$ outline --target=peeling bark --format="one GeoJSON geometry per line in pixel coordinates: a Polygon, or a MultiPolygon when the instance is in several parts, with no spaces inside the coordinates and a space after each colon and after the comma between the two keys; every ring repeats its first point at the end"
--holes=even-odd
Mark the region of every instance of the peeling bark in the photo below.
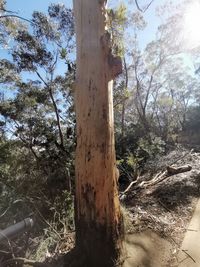
{"type": "Polygon", "coordinates": [[[75,87],[75,101],[77,128],[76,175],[76,194],[75,198],[76,212],[75,218],[76,224],[76,245],[86,256],[87,266],[98,267],[98,266],[111,267],[118,261],[122,247],[121,236],[121,216],[117,185],[116,172],[116,164],[114,142],[113,105],[113,100],[112,93],[114,77],[122,72],[122,64],[120,59],[112,55],[110,35],[106,28],[106,1],[101,0],[74,0],[77,47],[77,69],[75,87]]]}

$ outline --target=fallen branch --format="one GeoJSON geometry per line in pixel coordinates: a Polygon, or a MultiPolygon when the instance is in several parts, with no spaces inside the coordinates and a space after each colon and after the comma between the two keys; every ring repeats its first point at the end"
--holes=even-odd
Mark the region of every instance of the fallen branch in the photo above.
{"type": "Polygon", "coordinates": [[[122,193],[122,194],[126,194],[131,188],[133,185],[137,183],[137,180],[133,181],[129,184],[129,185],[122,193]]]}
{"type": "MultiPolygon", "coordinates": [[[[140,189],[150,187],[162,182],[169,177],[174,175],[177,174],[189,171],[193,168],[189,165],[188,165],[177,167],[170,165],[171,166],[167,166],[165,170],[163,171],[158,172],[151,180],[147,181],[143,181],[139,183],[141,177],[139,176],[136,180],[131,182],[125,190],[120,194],[120,198],[123,199],[124,196],[129,192],[133,185],[135,186],[134,188],[140,189]]],[[[191,151],[185,154],[180,158],[174,161],[173,164],[181,159],[182,159],[193,151],[192,149],[191,151]]]]}
{"type": "Polygon", "coordinates": [[[191,170],[193,168],[189,165],[185,165],[187,166],[176,167],[168,166],[167,168],[167,172],[168,176],[174,175],[180,173],[186,172],[191,170]]]}
{"type": "Polygon", "coordinates": [[[192,167],[188,165],[189,166],[184,166],[177,168],[172,167],[168,166],[167,169],[162,177],[160,177],[160,179],[152,184],[147,185],[149,186],[152,186],[157,184],[163,181],[169,177],[174,175],[177,174],[189,171],[193,168],[192,167]]]}
{"type": "MultiPolygon", "coordinates": [[[[193,149],[188,152],[187,152],[182,156],[175,160],[168,166],[167,166],[165,170],[158,173],[152,180],[147,182],[143,182],[143,185],[149,186],[150,185],[154,185],[161,182],[170,176],[183,172],[189,171],[193,168],[190,166],[189,165],[176,168],[171,165],[177,164],[176,163],[184,158],[188,155],[192,153],[193,151],[193,149]]],[[[141,187],[141,184],[140,185],[141,187]]]]}
{"type": "Polygon", "coordinates": [[[138,176],[136,180],[132,181],[129,185],[122,193],[122,195],[127,193],[131,188],[134,184],[138,183],[139,179],[140,181],[140,176],[138,176]]]}
{"type": "Polygon", "coordinates": [[[143,181],[137,186],[140,188],[145,188],[151,185],[153,185],[157,183],[158,181],[164,177],[166,177],[167,171],[163,171],[165,172],[160,172],[157,174],[156,175],[153,179],[147,181],[143,181]]]}
{"type": "Polygon", "coordinates": [[[185,250],[182,250],[182,252],[184,252],[195,264],[196,262],[192,256],[185,250]]]}
{"type": "Polygon", "coordinates": [[[10,205],[0,216],[0,218],[4,216],[10,208],[10,205]]]}
{"type": "Polygon", "coordinates": [[[120,199],[123,200],[123,199],[130,190],[131,189],[133,185],[137,184],[140,179],[140,176],[138,176],[137,179],[131,182],[130,183],[126,189],[124,191],[120,193],[120,199]]]}
{"type": "Polygon", "coordinates": [[[189,171],[193,168],[189,165],[185,165],[187,166],[175,167],[169,166],[165,169],[167,170],[163,172],[158,176],[156,174],[156,177],[150,181],[147,182],[143,182],[138,186],[142,187],[146,187],[153,186],[163,181],[169,177],[174,175],[177,174],[189,171]]]}
{"type": "MultiPolygon", "coordinates": [[[[187,258],[183,259],[180,263],[179,261],[179,264],[186,260],[188,257],[195,263],[196,263],[195,259],[187,252],[187,250],[182,249],[178,249],[187,255],[187,258]]],[[[175,240],[174,238],[170,237],[170,238],[177,246],[178,248],[179,246],[179,245],[175,240]]]]}

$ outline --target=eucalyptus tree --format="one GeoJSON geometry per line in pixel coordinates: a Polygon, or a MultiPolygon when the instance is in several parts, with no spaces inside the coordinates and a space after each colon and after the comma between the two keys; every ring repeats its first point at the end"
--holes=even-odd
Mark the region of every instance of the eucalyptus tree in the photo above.
{"type": "Polygon", "coordinates": [[[113,103],[112,94],[113,80],[122,70],[122,64],[120,58],[112,55],[112,43],[110,33],[106,30],[107,24],[106,1],[88,0],[74,0],[74,5],[76,32],[77,48],[77,70],[75,86],[75,103],[76,109],[77,131],[76,168],[76,244],[77,249],[85,256],[85,262],[81,262],[79,266],[115,266],[120,258],[122,247],[120,226],[122,222],[117,187],[116,166],[114,142],[113,103]]]}
{"type": "Polygon", "coordinates": [[[73,58],[75,42],[74,37],[74,24],[72,11],[61,4],[52,4],[48,9],[48,14],[38,12],[34,12],[29,24],[26,28],[18,28],[13,40],[10,49],[12,56],[12,62],[2,58],[0,65],[1,79],[2,87],[8,88],[8,84],[11,89],[9,94],[4,89],[4,96],[1,100],[0,107],[1,120],[4,125],[4,130],[10,138],[20,140],[21,144],[32,154],[34,160],[33,164],[43,172],[43,182],[49,184],[54,192],[57,186],[70,189],[71,185],[71,180],[70,176],[73,171],[73,154],[75,142],[74,135],[74,129],[75,123],[73,103],[73,93],[72,84],[74,80],[75,64],[73,58]]]}
{"type": "Polygon", "coordinates": [[[6,6],[6,2],[5,0],[1,0],[0,3],[0,44],[4,49],[8,49],[9,47],[10,42],[14,36],[16,36],[17,33],[19,28],[24,29],[26,29],[26,24],[22,22],[29,21],[24,18],[17,15],[17,12],[13,11],[7,10],[6,6]]]}

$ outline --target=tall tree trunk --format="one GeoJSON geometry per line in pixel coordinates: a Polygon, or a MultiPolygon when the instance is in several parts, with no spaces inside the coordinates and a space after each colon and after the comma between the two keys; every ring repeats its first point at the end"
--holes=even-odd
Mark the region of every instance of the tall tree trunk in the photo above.
{"type": "Polygon", "coordinates": [[[126,147],[125,132],[125,117],[126,103],[127,97],[125,95],[126,90],[127,92],[128,84],[128,71],[126,61],[124,56],[124,62],[125,78],[125,87],[123,88],[124,92],[123,97],[124,98],[122,104],[122,108],[121,125],[121,134],[122,142],[121,151],[122,157],[126,151],[126,147]]]}
{"type": "Polygon", "coordinates": [[[74,0],[74,6],[77,46],[77,68],[75,88],[75,101],[77,128],[76,172],[76,194],[75,198],[76,206],[75,210],[76,232],[76,246],[85,254],[87,261],[86,267],[112,267],[119,258],[121,247],[121,216],[116,177],[116,164],[114,142],[113,109],[113,100],[112,94],[113,84],[112,79],[122,71],[122,66],[120,58],[112,56],[110,35],[106,29],[106,1],[102,0],[74,0]]]}

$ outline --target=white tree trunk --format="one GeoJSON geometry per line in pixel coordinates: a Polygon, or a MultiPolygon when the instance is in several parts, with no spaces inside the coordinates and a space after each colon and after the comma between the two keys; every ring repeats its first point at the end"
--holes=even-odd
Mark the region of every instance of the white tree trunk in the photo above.
{"type": "Polygon", "coordinates": [[[111,267],[114,261],[118,258],[120,250],[120,236],[121,216],[116,177],[116,165],[114,141],[113,106],[113,98],[112,94],[113,84],[113,78],[123,70],[120,58],[112,56],[110,35],[106,29],[106,1],[102,0],[74,0],[74,5],[77,47],[77,69],[75,87],[75,100],[77,131],[76,170],[76,238],[77,246],[84,251],[88,260],[87,266],[96,266],[111,267]]]}

